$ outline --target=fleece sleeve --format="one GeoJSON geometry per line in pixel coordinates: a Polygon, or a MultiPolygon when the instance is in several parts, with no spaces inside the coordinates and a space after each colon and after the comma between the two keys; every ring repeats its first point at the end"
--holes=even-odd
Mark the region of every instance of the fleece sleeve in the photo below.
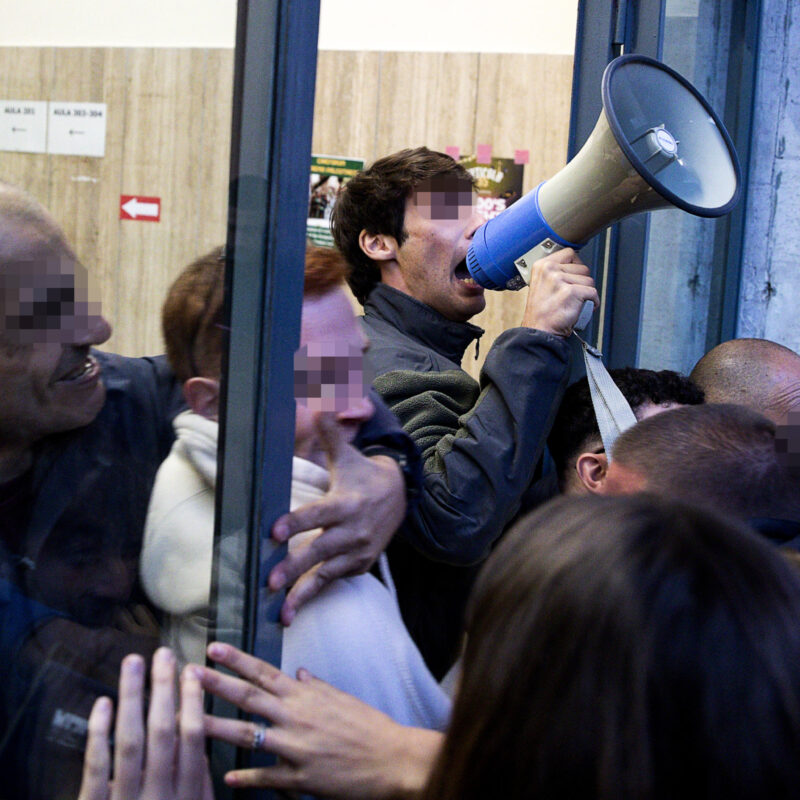
{"type": "Polygon", "coordinates": [[[461,370],[423,372],[399,369],[381,374],[373,384],[422,453],[424,477],[420,496],[400,532],[419,551],[436,560],[463,565],[480,561],[518,508],[521,495],[529,485],[566,383],[569,349],[565,340],[539,331],[521,328],[504,331],[489,351],[478,384],[461,370]]]}

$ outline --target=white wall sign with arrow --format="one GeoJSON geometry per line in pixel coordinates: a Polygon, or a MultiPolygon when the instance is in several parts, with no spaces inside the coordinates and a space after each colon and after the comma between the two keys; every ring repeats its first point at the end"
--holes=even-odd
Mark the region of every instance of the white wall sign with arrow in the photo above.
{"type": "Polygon", "coordinates": [[[40,153],[46,152],[47,134],[47,101],[37,101],[0,100],[0,150],[17,152],[40,153]]]}
{"type": "Polygon", "coordinates": [[[105,153],[107,107],[105,103],[88,103],[58,102],[50,101],[49,106],[49,120],[47,140],[47,151],[53,154],[103,157],[105,153]]]}
{"type": "Polygon", "coordinates": [[[120,198],[120,219],[141,221],[160,222],[161,204],[161,197],[151,197],[123,195],[120,198]]]}

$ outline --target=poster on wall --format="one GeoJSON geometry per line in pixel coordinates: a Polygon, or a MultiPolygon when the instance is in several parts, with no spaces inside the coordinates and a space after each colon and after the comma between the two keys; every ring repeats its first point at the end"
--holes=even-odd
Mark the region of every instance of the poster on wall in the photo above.
{"type": "Polygon", "coordinates": [[[478,163],[476,155],[462,155],[459,161],[475,179],[478,198],[478,211],[487,220],[494,217],[522,196],[524,164],[516,163],[514,158],[492,157],[490,163],[478,163]]]}
{"type": "Polygon", "coordinates": [[[312,155],[309,188],[309,205],[307,225],[307,238],[317,246],[333,247],[333,241],[330,229],[330,216],[337,195],[346,182],[364,167],[364,160],[333,156],[312,155]]]}

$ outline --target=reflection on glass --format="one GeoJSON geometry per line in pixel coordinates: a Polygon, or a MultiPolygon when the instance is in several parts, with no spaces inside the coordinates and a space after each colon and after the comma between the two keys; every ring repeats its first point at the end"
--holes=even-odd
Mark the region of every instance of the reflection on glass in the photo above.
{"type": "MultiPolygon", "coordinates": [[[[0,797],[25,800],[77,798],[89,710],[99,694],[115,696],[121,659],[131,651],[149,657],[163,640],[164,612],[146,595],[138,572],[149,494],[159,466],[174,442],[173,417],[186,406],[179,381],[161,353],[160,310],[167,288],[186,260],[225,239],[235,3],[230,4],[215,47],[185,47],[193,42],[171,40],[167,3],[147,22],[161,39],[157,48],[140,39],[130,48],[96,45],[108,39],[101,19],[64,34],[70,47],[39,47],[33,40],[0,48],[0,68],[5,76],[4,97],[19,100],[13,107],[70,115],[66,143],[3,140],[0,194],[0,768],[4,774],[0,797]],[[104,122],[99,128],[84,127],[93,113],[104,122]],[[97,147],[83,147],[78,139],[92,135],[97,147]]],[[[40,24],[25,3],[4,18],[15,31],[41,32],[40,24]]],[[[119,26],[127,11],[107,15],[119,26]]]]}
{"type": "MultiPolygon", "coordinates": [[[[638,363],[640,367],[688,372],[706,350],[709,304],[712,300],[713,264],[715,236],[721,225],[719,221],[694,217],[682,211],[671,209],[652,214],[650,224],[645,266],[645,279],[638,363]]],[[[706,0],[666,0],[662,61],[695,85],[720,116],[725,106],[728,53],[731,33],[731,3],[706,0]]],[[[718,193],[712,198],[702,198],[702,202],[714,202],[728,193],[730,178],[725,168],[707,155],[707,149],[699,148],[690,162],[699,170],[704,185],[718,193]]],[[[707,127],[707,115],[687,114],[684,109],[677,109],[678,115],[686,115],[691,121],[691,126],[707,127]]],[[[687,137],[684,133],[675,135],[682,150],[687,137]]]]}

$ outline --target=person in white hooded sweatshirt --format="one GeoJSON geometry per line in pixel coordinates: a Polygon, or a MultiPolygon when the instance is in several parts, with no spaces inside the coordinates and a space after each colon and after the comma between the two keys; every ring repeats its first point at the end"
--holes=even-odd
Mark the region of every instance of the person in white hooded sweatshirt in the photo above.
{"type": "MultiPolygon", "coordinates": [[[[173,284],[164,307],[163,320],[168,357],[177,375],[185,377],[184,394],[191,409],[175,417],[176,442],[157,476],[150,503],[140,566],[142,583],[151,601],[165,612],[163,643],[174,649],[180,663],[203,662],[209,625],[218,429],[217,420],[222,333],[224,253],[218,249],[190,265],[173,284]]],[[[301,608],[283,636],[282,670],[293,676],[300,667],[381,710],[400,723],[442,730],[447,722],[451,701],[429,671],[403,624],[385,554],[378,561],[380,579],[369,573],[335,580],[301,608]]],[[[363,355],[368,345],[342,286],[348,267],[333,249],[307,248],[300,348],[295,355],[295,453],[292,470],[291,509],[323,497],[337,470],[346,470],[348,460],[364,458],[350,443],[375,410],[369,395],[363,355]]],[[[293,536],[289,541],[290,553],[306,547],[320,534],[319,530],[293,536]]],[[[314,579],[306,574],[299,581],[314,579]]]]}

